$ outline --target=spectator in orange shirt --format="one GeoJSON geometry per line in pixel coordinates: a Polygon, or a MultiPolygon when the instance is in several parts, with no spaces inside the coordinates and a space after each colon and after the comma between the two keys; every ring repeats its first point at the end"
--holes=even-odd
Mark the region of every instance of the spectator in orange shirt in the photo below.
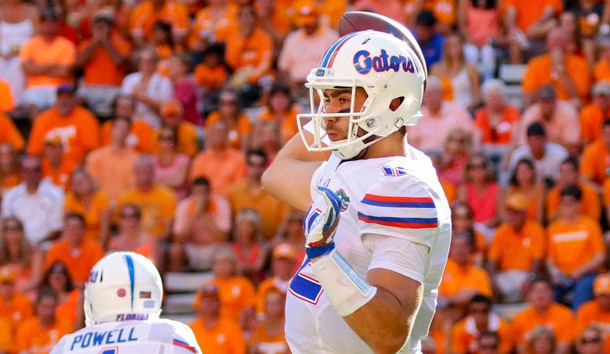
{"type": "Polygon", "coordinates": [[[119,211],[120,219],[117,226],[117,233],[110,239],[107,247],[109,252],[118,251],[129,251],[138,253],[150,259],[158,268],[162,266],[159,242],[149,234],[143,231],[141,227],[141,209],[135,204],[128,203],[123,205],[119,211]]]}
{"type": "Polygon", "coordinates": [[[579,354],[589,354],[606,353],[610,348],[608,348],[607,341],[604,342],[605,333],[604,329],[599,326],[595,325],[590,325],[583,331],[581,336],[577,339],[576,346],[576,352],[579,354]]]}
{"type": "Polygon", "coordinates": [[[527,107],[533,102],[533,96],[540,87],[544,85],[553,85],[556,90],[558,99],[568,101],[575,107],[581,107],[586,101],[590,86],[590,77],[588,65],[585,59],[574,54],[568,53],[568,39],[564,30],[560,28],[554,28],[547,36],[547,46],[549,53],[540,55],[529,62],[523,80],[524,105],[527,107]]]}
{"type": "Polygon", "coordinates": [[[479,231],[475,230],[472,210],[468,204],[461,201],[456,201],[451,204],[451,221],[452,231],[455,233],[462,232],[466,232],[474,235],[475,241],[475,251],[473,252],[472,259],[474,264],[480,267],[484,265],[487,249],[487,240],[485,234],[479,231]]]}
{"type": "Polygon", "coordinates": [[[21,134],[10,117],[1,112],[0,113],[0,143],[9,142],[17,152],[24,148],[25,143],[23,138],[21,134]]]}
{"type": "Polygon", "coordinates": [[[175,215],[175,221],[173,225],[173,237],[169,252],[169,259],[168,270],[173,271],[182,271],[186,268],[191,270],[208,271],[212,268],[213,258],[218,249],[226,246],[227,238],[232,225],[230,205],[226,199],[214,193],[208,179],[202,176],[198,176],[191,183],[191,195],[178,203],[175,215]]]}
{"type": "Polygon", "coordinates": [[[18,153],[10,143],[6,142],[2,142],[0,145],[0,198],[10,189],[20,184],[21,182],[21,168],[18,157],[18,153]]]}
{"type": "MultiPolygon", "coordinates": [[[[274,48],[274,52],[273,56],[274,60],[278,57],[279,52],[286,37],[293,28],[293,17],[292,8],[289,3],[285,1],[265,0],[255,0],[251,2],[254,6],[263,30],[270,34],[273,41],[274,48]]],[[[341,3],[341,1],[332,1],[335,2],[341,3]]],[[[345,12],[341,11],[340,16],[345,12]]]]}
{"type": "Polygon", "coordinates": [[[296,249],[290,244],[286,242],[280,242],[273,248],[271,264],[271,275],[261,282],[258,287],[256,295],[256,312],[259,317],[264,315],[265,309],[265,301],[267,293],[276,290],[285,296],[296,269],[300,264],[299,256],[296,249]]]}
{"type": "Polygon", "coordinates": [[[593,81],[606,80],[610,80],[610,33],[606,34],[599,34],[596,38],[599,49],[598,59],[592,68],[593,81]]]}
{"type": "Polygon", "coordinates": [[[512,323],[513,325],[514,343],[516,344],[517,353],[527,353],[526,348],[527,343],[535,328],[539,326],[543,326],[550,329],[557,340],[557,350],[553,353],[562,354],[568,354],[575,335],[573,328],[574,318],[570,309],[553,301],[553,286],[550,280],[546,278],[535,278],[532,282],[528,290],[526,295],[528,306],[523,310],[514,315],[512,323]]]}
{"type": "Polygon", "coordinates": [[[131,47],[130,43],[114,27],[115,18],[113,12],[106,10],[100,10],[93,15],[92,38],[84,41],[79,46],[75,66],[84,70],[84,79],[79,89],[79,96],[83,97],[90,109],[98,115],[110,116],[112,103],[120,91],[121,84],[126,73],[126,66],[131,47]]]}
{"type": "MultiPolygon", "coordinates": [[[[516,164],[512,175],[507,186],[503,188],[498,199],[504,200],[514,193],[519,193],[527,197],[528,203],[528,207],[527,218],[542,225],[544,218],[545,196],[546,190],[545,186],[537,176],[537,172],[533,161],[528,158],[522,158],[516,164]]],[[[501,219],[504,219],[505,210],[504,205],[500,204],[498,213],[501,219]]]]}
{"type": "Polygon", "coordinates": [[[467,233],[457,233],[452,236],[450,251],[449,256],[443,277],[439,290],[439,303],[447,305],[458,314],[463,315],[466,311],[467,305],[474,295],[478,293],[490,297],[492,296],[492,290],[490,280],[487,272],[483,269],[474,265],[472,262],[471,256],[474,249],[474,235],[467,233]]]}
{"type": "Polygon", "coordinates": [[[580,172],[585,181],[591,185],[599,194],[603,193],[602,185],[603,185],[605,179],[609,176],[610,162],[610,118],[606,118],[602,124],[600,138],[586,147],[583,151],[581,159],[580,172]]]}
{"type": "Polygon", "coordinates": [[[177,127],[163,124],[157,133],[159,152],[154,156],[155,164],[155,174],[156,182],[166,186],[173,190],[179,200],[183,199],[187,194],[187,178],[190,161],[189,156],[178,151],[179,147],[179,132],[177,127]]]}
{"type": "Polygon", "coordinates": [[[527,219],[527,211],[529,207],[529,199],[521,193],[513,193],[505,199],[506,215],[504,222],[498,226],[491,242],[488,255],[488,269],[492,284],[496,293],[503,302],[511,302],[523,300],[523,292],[532,277],[541,274],[543,270],[543,259],[545,255],[545,231],[541,224],[527,219]]]}
{"type": "Polygon", "coordinates": [[[42,170],[43,178],[60,188],[65,192],[68,192],[70,188],[70,175],[75,167],[75,162],[65,159],[63,155],[63,145],[60,136],[53,136],[45,138],[41,163],[42,163],[42,170]]]}
{"type": "Polygon", "coordinates": [[[199,345],[205,347],[206,354],[246,354],[246,345],[243,331],[235,320],[221,314],[221,292],[219,288],[213,284],[205,284],[198,292],[198,297],[200,300],[200,305],[197,310],[197,318],[188,325],[193,331],[199,345]]]}
{"type": "Polygon", "coordinates": [[[227,66],[224,62],[224,47],[220,44],[214,44],[207,47],[205,51],[202,54],[201,63],[196,66],[194,72],[194,77],[198,85],[203,89],[204,107],[205,111],[211,111],[207,106],[213,105],[214,102],[217,101],[220,90],[227,81],[229,75],[227,66]]]}
{"type": "Polygon", "coordinates": [[[76,105],[75,90],[74,86],[70,85],[60,85],[57,89],[57,99],[53,107],[42,113],[38,116],[33,124],[31,133],[28,140],[28,153],[34,155],[38,155],[42,154],[45,140],[57,137],[61,140],[64,148],[63,156],[66,160],[76,164],[81,164],[86,154],[99,146],[100,142],[99,122],[91,112],[84,108],[76,105]]]}
{"type": "Polygon", "coordinates": [[[138,48],[142,46],[150,40],[152,35],[152,28],[154,23],[160,20],[171,23],[173,39],[176,44],[184,44],[188,35],[189,25],[189,19],[188,8],[183,3],[173,0],[146,0],[137,4],[131,12],[129,22],[129,31],[132,39],[138,48]]]}
{"type": "Polygon", "coordinates": [[[572,184],[578,185],[581,189],[583,193],[583,197],[581,205],[581,214],[588,216],[600,222],[602,208],[599,196],[595,189],[581,180],[579,172],[579,163],[577,158],[573,157],[569,157],[561,163],[559,170],[559,177],[555,186],[547,193],[546,201],[547,212],[546,217],[547,221],[552,221],[556,218],[560,202],[560,194],[563,187],[572,184]]]}
{"type": "Polygon", "coordinates": [[[140,207],[142,214],[142,229],[159,240],[166,241],[170,239],[171,235],[171,229],[177,201],[174,191],[156,182],[154,172],[154,158],[150,155],[141,155],[134,161],[134,167],[135,185],[120,196],[117,205],[117,213],[125,203],[132,203],[140,207]]]}
{"type": "Polygon", "coordinates": [[[308,97],[308,91],[304,86],[311,69],[317,67],[319,61],[323,56],[326,50],[339,38],[338,34],[335,30],[322,25],[320,22],[320,12],[315,0],[306,0],[304,1],[295,1],[292,7],[295,17],[296,29],[287,35],[279,51],[278,62],[279,78],[288,84],[291,89],[301,98],[308,97]],[[307,47],[307,52],[301,49],[307,47]]]}
{"type": "Polygon", "coordinates": [[[56,309],[58,305],[58,296],[52,289],[41,289],[37,295],[36,304],[36,316],[33,316],[22,322],[17,328],[16,343],[18,353],[44,354],[50,352],[54,345],[58,343],[63,336],[71,333],[75,329],[61,318],[56,316],[56,309]]]}
{"type": "Polygon", "coordinates": [[[602,80],[594,83],[592,90],[592,102],[585,106],[580,111],[581,139],[581,145],[585,147],[601,137],[601,130],[599,129],[606,117],[610,116],[610,80],[602,80]]]}
{"type": "Polygon", "coordinates": [[[453,326],[451,332],[451,352],[458,354],[474,353],[479,351],[477,339],[482,332],[490,331],[497,332],[500,338],[499,353],[507,354],[512,352],[513,346],[512,330],[510,324],[505,321],[492,311],[492,303],[490,299],[483,295],[477,294],[472,297],[468,304],[468,315],[453,326]]]}
{"type": "MultiPolygon", "coordinates": [[[[221,316],[229,318],[243,326],[244,315],[253,310],[255,306],[255,289],[250,280],[244,277],[237,275],[237,259],[235,254],[230,247],[224,247],[217,252],[214,259],[213,271],[214,275],[209,283],[217,287],[219,292],[221,309],[220,307],[221,316]]],[[[201,291],[198,291],[193,305],[196,310],[203,306],[201,302],[201,291]]]]}
{"type": "Polygon", "coordinates": [[[152,153],[153,129],[146,121],[135,116],[136,108],[136,101],[130,95],[119,95],[113,102],[112,108],[113,114],[113,119],[106,121],[101,128],[101,145],[104,146],[110,144],[112,137],[113,124],[116,119],[126,119],[131,122],[129,134],[126,141],[126,145],[141,153],[152,153]]]}
{"type": "MultiPolygon", "coordinates": [[[[576,332],[581,338],[588,335],[588,328],[592,326],[597,326],[601,328],[608,328],[610,325],[610,273],[605,273],[597,276],[594,282],[593,288],[595,297],[591,300],[581,306],[576,313],[576,332]]],[[[610,333],[605,331],[599,335],[599,344],[603,343],[604,350],[598,353],[610,351],[610,333]]]]}
{"type": "Polygon", "coordinates": [[[0,267],[0,318],[9,319],[14,327],[24,320],[32,316],[34,312],[32,304],[29,298],[23,293],[16,290],[16,277],[12,268],[8,266],[0,267]]]}
{"type": "Polygon", "coordinates": [[[235,25],[239,4],[236,2],[229,2],[222,0],[210,0],[202,9],[197,12],[194,19],[189,39],[189,48],[195,52],[204,50],[214,43],[220,43],[226,41],[230,31],[235,25]]]}
{"type": "Polygon", "coordinates": [[[20,292],[29,292],[38,287],[42,274],[43,253],[40,248],[30,244],[25,236],[23,224],[18,218],[12,216],[3,219],[1,223],[2,229],[0,245],[0,267],[9,267],[14,274],[16,286],[16,290],[20,292]]]}
{"type": "Polygon", "coordinates": [[[68,213],[65,218],[65,225],[63,230],[61,239],[53,243],[49,249],[45,257],[45,269],[49,269],[54,262],[58,261],[62,261],[67,267],[71,277],[77,287],[83,285],[87,280],[90,271],[93,266],[103,255],[103,250],[98,242],[84,238],[86,227],[86,223],[83,215],[72,213],[68,213]]]}
{"type": "Polygon", "coordinates": [[[475,127],[478,132],[477,135],[481,136],[482,150],[489,156],[501,160],[510,148],[513,140],[513,135],[520,118],[520,113],[517,108],[507,103],[504,97],[505,93],[506,87],[503,81],[496,79],[489,79],[483,83],[481,88],[484,105],[475,112],[475,127]]]}
{"type": "Polygon", "coordinates": [[[226,41],[226,45],[225,60],[233,72],[229,80],[231,85],[239,89],[250,99],[246,100],[246,105],[257,101],[259,96],[258,87],[262,82],[262,79],[268,76],[272,73],[273,56],[273,41],[270,35],[261,28],[257,23],[258,18],[253,6],[245,5],[238,10],[237,17],[237,22],[226,41]]]}
{"type": "Polygon", "coordinates": [[[279,226],[289,211],[289,207],[272,196],[266,191],[262,187],[261,177],[267,166],[268,161],[266,156],[261,150],[252,150],[247,153],[246,157],[247,169],[246,167],[247,176],[235,182],[229,190],[226,195],[231,205],[232,212],[235,215],[241,211],[248,208],[256,210],[260,216],[262,223],[262,236],[264,241],[270,241],[277,233],[279,226]]]}
{"type": "MultiPolygon", "coordinates": [[[[162,121],[162,125],[172,128],[176,131],[177,136],[175,136],[176,142],[175,148],[176,152],[185,155],[190,158],[196,155],[198,151],[198,138],[197,127],[192,123],[184,119],[184,109],[181,103],[176,99],[171,99],[161,103],[160,110],[162,121]]],[[[154,148],[153,149],[158,155],[160,152],[160,140],[161,129],[157,128],[153,133],[154,148]]]]}
{"type": "Polygon", "coordinates": [[[563,3],[559,0],[553,0],[533,3],[526,0],[509,0],[503,4],[505,17],[504,22],[507,29],[510,42],[510,62],[517,65],[523,61],[523,50],[531,46],[535,51],[539,51],[543,47],[542,42],[552,28],[556,26],[557,22],[555,17],[563,10],[563,3]]]}
{"type": "Polygon", "coordinates": [[[494,331],[482,331],[477,338],[477,342],[478,354],[499,354],[500,341],[499,334],[494,331]]]}
{"type": "Polygon", "coordinates": [[[557,219],[548,226],[548,252],[546,261],[548,269],[554,283],[555,301],[562,302],[567,293],[573,291],[572,302],[572,308],[575,312],[580,305],[593,298],[593,282],[597,274],[605,262],[606,254],[601,227],[597,221],[587,216],[581,214],[582,190],[576,185],[567,185],[561,190],[559,211],[557,219]]]}
{"type": "Polygon", "coordinates": [[[57,294],[58,300],[56,310],[56,316],[69,324],[75,329],[82,328],[81,322],[84,321],[83,305],[81,297],[81,290],[75,287],[65,264],[61,261],[57,261],[52,264],[43,277],[40,287],[40,289],[47,288],[51,289],[57,294]]]}
{"type": "Polygon", "coordinates": [[[558,353],[557,345],[558,347],[557,339],[552,329],[546,326],[541,325],[535,327],[530,333],[526,343],[527,347],[527,353],[545,354],[549,354],[558,353]]]}
{"type": "Polygon", "coordinates": [[[110,143],[92,151],[87,158],[86,163],[86,170],[95,181],[100,191],[113,203],[132,186],[135,180],[134,171],[135,162],[139,154],[130,147],[128,145],[131,124],[129,120],[123,117],[119,117],[114,119],[112,126],[112,134],[110,143]]]}
{"type": "Polygon", "coordinates": [[[353,10],[358,11],[371,11],[375,13],[378,13],[391,18],[399,22],[400,23],[404,23],[406,19],[406,15],[403,8],[401,1],[397,0],[392,0],[388,1],[384,0],[355,0],[353,6],[353,10]]]}
{"type": "Polygon", "coordinates": [[[258,122],[272,121],[276,121],[280,127],[281,135],[281,141],[282,145],[289,141],[294,135],[298,133],[298,129],[295,117],[300,111],[299,107],[294,104],[292,93],[288,85],[278,82],[273,85],[267,97],[266,104],[262,109],[258,118],[258,122]]]}
{"type": "Polygon", "coordinates": [[[207,144],[206,149],[195,156],[192,162],[189,174],[191,180],[198,176],[204,176],[210,180],[213,190],[220,195],[225,196],[234,184],[245,176],[246,172],[246,160],[242,152],[230,146],[229,135],[229,123],[225,120],[219,119],[211,125],[206,134],[207,144]]]}
{"type": "Polygon", "coordinates": [[[247,151],[251,144],[252,125],[247,115],[242,112],[242,102],[239,94],[236,90],[229,88],[225,88],[220,93],[218,110],[213,112],[208,117],[205,126],[206,132],[210,132],[214,123],[218,120],[223,120],[227,123],[229,131],[229,140],[232,148],[239,149],[243,152],[247,151]]]}
{"type": "Polygon", "coordinates": [[[65,213],[74,213],[81,214],[85,219],[87,227],[85,237],[98,242],[104,247],[106,246],[111,228],[111,211],[110,202],[107,196],[98,190],[92,177],[84,168],[80,167],[71,172],[71,187],[70,191],[66,196],[64,207],[65,213]]]}
{"type": "Polygon", "coordinates": [[[265,295],[264,300],[264,315],[254,321],[248,342],[249,353],[273,353],[284,354],[291,353],[285,339],[284,327],[285,315],[284,317],[285,298],[285,294],[272,287],[265,295]]]}
{"type": "Polygon", "coordinates": [[[27,88],[23,93],[22,100],[28,107],[28,112],[33,119],[43,109],[50,107],[55,100],[56,94],[55,90],[61,84],[72,83],[72,69],[76,55],[76,48],[72,42],[58,34],[59,17],[52,9],[46,9],[40,12],[39,34],[24,43],[20,50],[19,56],[27,81],[27,88]]]}

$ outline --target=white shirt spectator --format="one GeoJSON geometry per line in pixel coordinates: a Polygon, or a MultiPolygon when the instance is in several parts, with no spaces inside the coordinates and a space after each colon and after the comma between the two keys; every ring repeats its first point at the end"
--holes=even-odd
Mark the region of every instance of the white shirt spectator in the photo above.
{"type": "Polygon", "coordinates": [[[509,170],[508,172],[507,179],[512,175],[516,165],[522,158],[529,158],[534,164],[539,182],[543,182],[548,179],[555,181],[559,176],[559,168],[561,164],[569,155],[568,151],[561,145],[547,141],[545,144],[544,154],[540,160],[536,160],[533,156],[530,148],[527,144],[520,146],[513,151],[510,158],[509,170]]]}
{"type": "MultiPolygon", "coordinates": [[[[167,78],[155,73],[151,78],[147,88],[147,95],[152,98],[161,102],[171,99],[173,96],[173,86],[170,80],[167,78]]],[[[159,116],[146,104],[140,102],[137,103],[135,117],[142,119],[149,123],[152,127],[156,128],[160,127],[161,124],[159,116]]],[[[142,79],[142,73],[136,72],[126,76],[123,81],[121,89],[121,94],[131,95],[135,87],[139,84],[142,79]]]]}

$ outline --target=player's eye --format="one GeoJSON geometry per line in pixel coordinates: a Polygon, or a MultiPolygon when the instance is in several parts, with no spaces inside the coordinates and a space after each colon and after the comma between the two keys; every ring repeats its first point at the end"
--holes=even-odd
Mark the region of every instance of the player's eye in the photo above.
{"type": "Polygon", "coordinates": [[[338,98],[340,99],[338,100],[341,105],[349,104],[350,103],[350,99],[345,98],[341,97],[342,98],[338,98]]]}

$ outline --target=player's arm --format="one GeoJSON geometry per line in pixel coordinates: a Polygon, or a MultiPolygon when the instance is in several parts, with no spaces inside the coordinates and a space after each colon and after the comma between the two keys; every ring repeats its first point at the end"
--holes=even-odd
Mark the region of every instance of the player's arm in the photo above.
{"type": "Polygon", "coordinates": [[[304,145],[298,134],[289,140],[274,159],[272,163],[262,176],[262,185],[269,193],[279,200],[297,209],[305,211],[309,206],[311,202],[311,196],[309,191],[311,178],[316,170],[320,165],[322,161],[326,160],[329,156],[329,152],[309,152],[304,145]]]}

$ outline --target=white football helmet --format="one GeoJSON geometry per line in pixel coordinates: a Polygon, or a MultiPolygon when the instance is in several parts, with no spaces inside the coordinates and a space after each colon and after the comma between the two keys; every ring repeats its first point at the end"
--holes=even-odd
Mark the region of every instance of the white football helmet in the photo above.
{"type": "Polygon", "coordinates": [[[405,126],[417,125],[422,116],[420,110],[424,89],[424,84],[427,77],[425,65],[409,45],[392,35],[376,31],[368,30],[346,34],[330,47],[322,58],[318,68],[314,68],[308,76],[306,85],[310,90],[310,99],[311,113],[297,115],[299,131],[305,145],[311,151],[323,151],[332,150],[335,155],[342,159],[354,158],[365,147],[405,126]],[[334,113],[326,113],[323,94],[324,89],[352,88],[352,104],[350,112],[334,113]],[[340,141],[329,141],[324,129],[326,117],[344,117],[349,119],[348,138],[340,141]],[[360,111],[354,111],[354,97],[357,87],[362,87],[368,96],[360,111]],[[389,107],[394,98],[402,98],[400,106],[393,112],[389,107]],[[320,99],[320,105],[316,108],[316,94],[320,99]],[[358,128],[363,130],[364,134],[360,133],[358,128]],[[311,133],[312,137],[304,131],[311,133]]]}
{"type": "Polygon", "coordinates": [[[134,252],[115,252],[104,257],[92,268],[85,286],[84,312],[87,326],[99,323],[117,321],[155,319],[160,317],[163,294],[163,290],[161,277],[155,265],[147,258],[134,252]]]}

